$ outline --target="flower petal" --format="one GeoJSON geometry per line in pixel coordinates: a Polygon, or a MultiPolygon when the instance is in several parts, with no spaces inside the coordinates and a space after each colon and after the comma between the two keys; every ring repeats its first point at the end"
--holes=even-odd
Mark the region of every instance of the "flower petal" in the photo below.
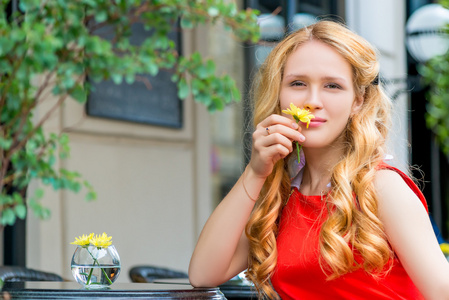
{"type": "Polygon", "coordinates": [[[312,115],[308,109],[301,109],[297,107],[292,103],[290,103],[290,109],[282,110],[283,113],[287,114],[292,115],[295,120],[297,123],[301,122],[306,123],[306,126],[308,129],[311,119],[315,117],[316,116],[312,115]]]}

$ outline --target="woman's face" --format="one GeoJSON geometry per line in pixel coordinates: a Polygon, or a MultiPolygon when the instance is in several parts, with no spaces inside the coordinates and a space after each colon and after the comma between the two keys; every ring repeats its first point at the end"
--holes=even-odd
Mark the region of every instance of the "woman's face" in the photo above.
{"type": "Polygon", "coordinates": [[[336,141],[346,126],[350,116],[359,110],[363,102],[362,97],[356,98],[353,83],[352,69],[350,64],[334,49],[320,41],[311,40],[298,47],[287,59],[284,70],[280,93],[280,101],[281,109],[287,109],[291,102],[300,108],[308,108],[315,117],[310,123],[309,128],[306,128],[306,124],[299,124],[306,139],[302,146],[309,148],[324,147],[336,141]]]}

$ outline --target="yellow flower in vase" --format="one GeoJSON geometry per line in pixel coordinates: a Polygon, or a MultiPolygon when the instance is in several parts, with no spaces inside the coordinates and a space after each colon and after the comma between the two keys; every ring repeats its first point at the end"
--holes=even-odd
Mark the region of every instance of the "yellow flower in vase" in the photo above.
{"type": "Polygon", "coordinates": [[[104,233],[101,235],[95,235],[92,233],[88,235],[83,235],[75,239],[75,241],[71,243],[79,246],[75,252],[72,261],[72,273],[77,281],[84,286],[91,288],[97,288],[111,285],[117,277],[120,270],[120,259],[116,250],[111,241],[112,237],[104,233]]]}
{"type": "MultiPolygon", "coordinates": [[[[299,122],[306,123],[306,128],[308,128],[311,120],[312,119],[316,117],[307,109],[303,109],[296,107],[292,102],[289,109],[283,110],[281,111],[286,114],[292,115],[296,122],[299,123],[299,122]]],[[[296,143],[297,154],[298,160],[298,164],[300,164],[300,151],[302,147],[298,142],[294,142],[296,143]]]]}
{"type": "Polygon", "coordinates": [[[106,233],[104,233],[100,236],[101,235],[98,235],[93,238],[91,238],[90,243],[98,248],[106,248],[112,244],[112,240],[111,242],[112,237],[110,236],[108,237],[106,233]]]}
{"type": "Polygon", "coordinates": [[[88,235],[83,234],[82,236],[76,237],[75,236],[75,241],[70,244],[72,244],[81,246],[85,247],[89,246],[91,242],[90,242],[94,235],[94,233],[92,233],[88,235]]]}

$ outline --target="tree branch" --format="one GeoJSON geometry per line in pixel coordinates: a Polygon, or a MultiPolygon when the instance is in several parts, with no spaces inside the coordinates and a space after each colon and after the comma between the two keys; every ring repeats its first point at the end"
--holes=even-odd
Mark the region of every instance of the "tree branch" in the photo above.
{"type": "Polygon", "coordinates": [[[80,75],[76,81],[76,83],[73,88],[68,91],[58,99],[57,103],[50,109],[34,127],[22,140],[13,146],[10,151],[8,151],[6,158],[9,160],[13,153],[14,153],[23,148],[27,142],[48,119],[54,112],[57,108],[59,108],[69,95],[71,91],[73,91],[74,87],[76,87],[76,84],[80,84],[85,77],[85,73],[84,73],[80,75]]]}

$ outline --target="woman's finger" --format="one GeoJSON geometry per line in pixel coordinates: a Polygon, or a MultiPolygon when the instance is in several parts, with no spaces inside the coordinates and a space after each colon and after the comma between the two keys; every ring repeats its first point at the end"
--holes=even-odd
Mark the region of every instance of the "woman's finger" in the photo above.
{"type": "Polygon", "coordinates": [[[280,115],[274,114],[273,114],[268,117],[259,123],[260,127],[266,128],[272,125],[277,124],[283,125],[295,129],[299,128],[298,124],[291,119],[280,115]]]}
{"type": "Polygon", "coordinates": [[[275,163],[290,154],[293,150],[293,141],[304,142],[305,138],[300,131],[302,129],[293,121],[286,117],[278,115],[271,115],[258,124],[255,131],[253,133],[253,147],[251,159],[251,164],[256,172],[257,173],[264,176],[270,174],[275,163]]]}
{"type": "Polygon", "coordinates": [[[296,129],[279,124],[273,124],[275,125],[267,126],[265,130],[266,135],[280,134],[286,137],[291,141],[293,141],[304,142],[305,138],[301,132],[296,129]]]}

